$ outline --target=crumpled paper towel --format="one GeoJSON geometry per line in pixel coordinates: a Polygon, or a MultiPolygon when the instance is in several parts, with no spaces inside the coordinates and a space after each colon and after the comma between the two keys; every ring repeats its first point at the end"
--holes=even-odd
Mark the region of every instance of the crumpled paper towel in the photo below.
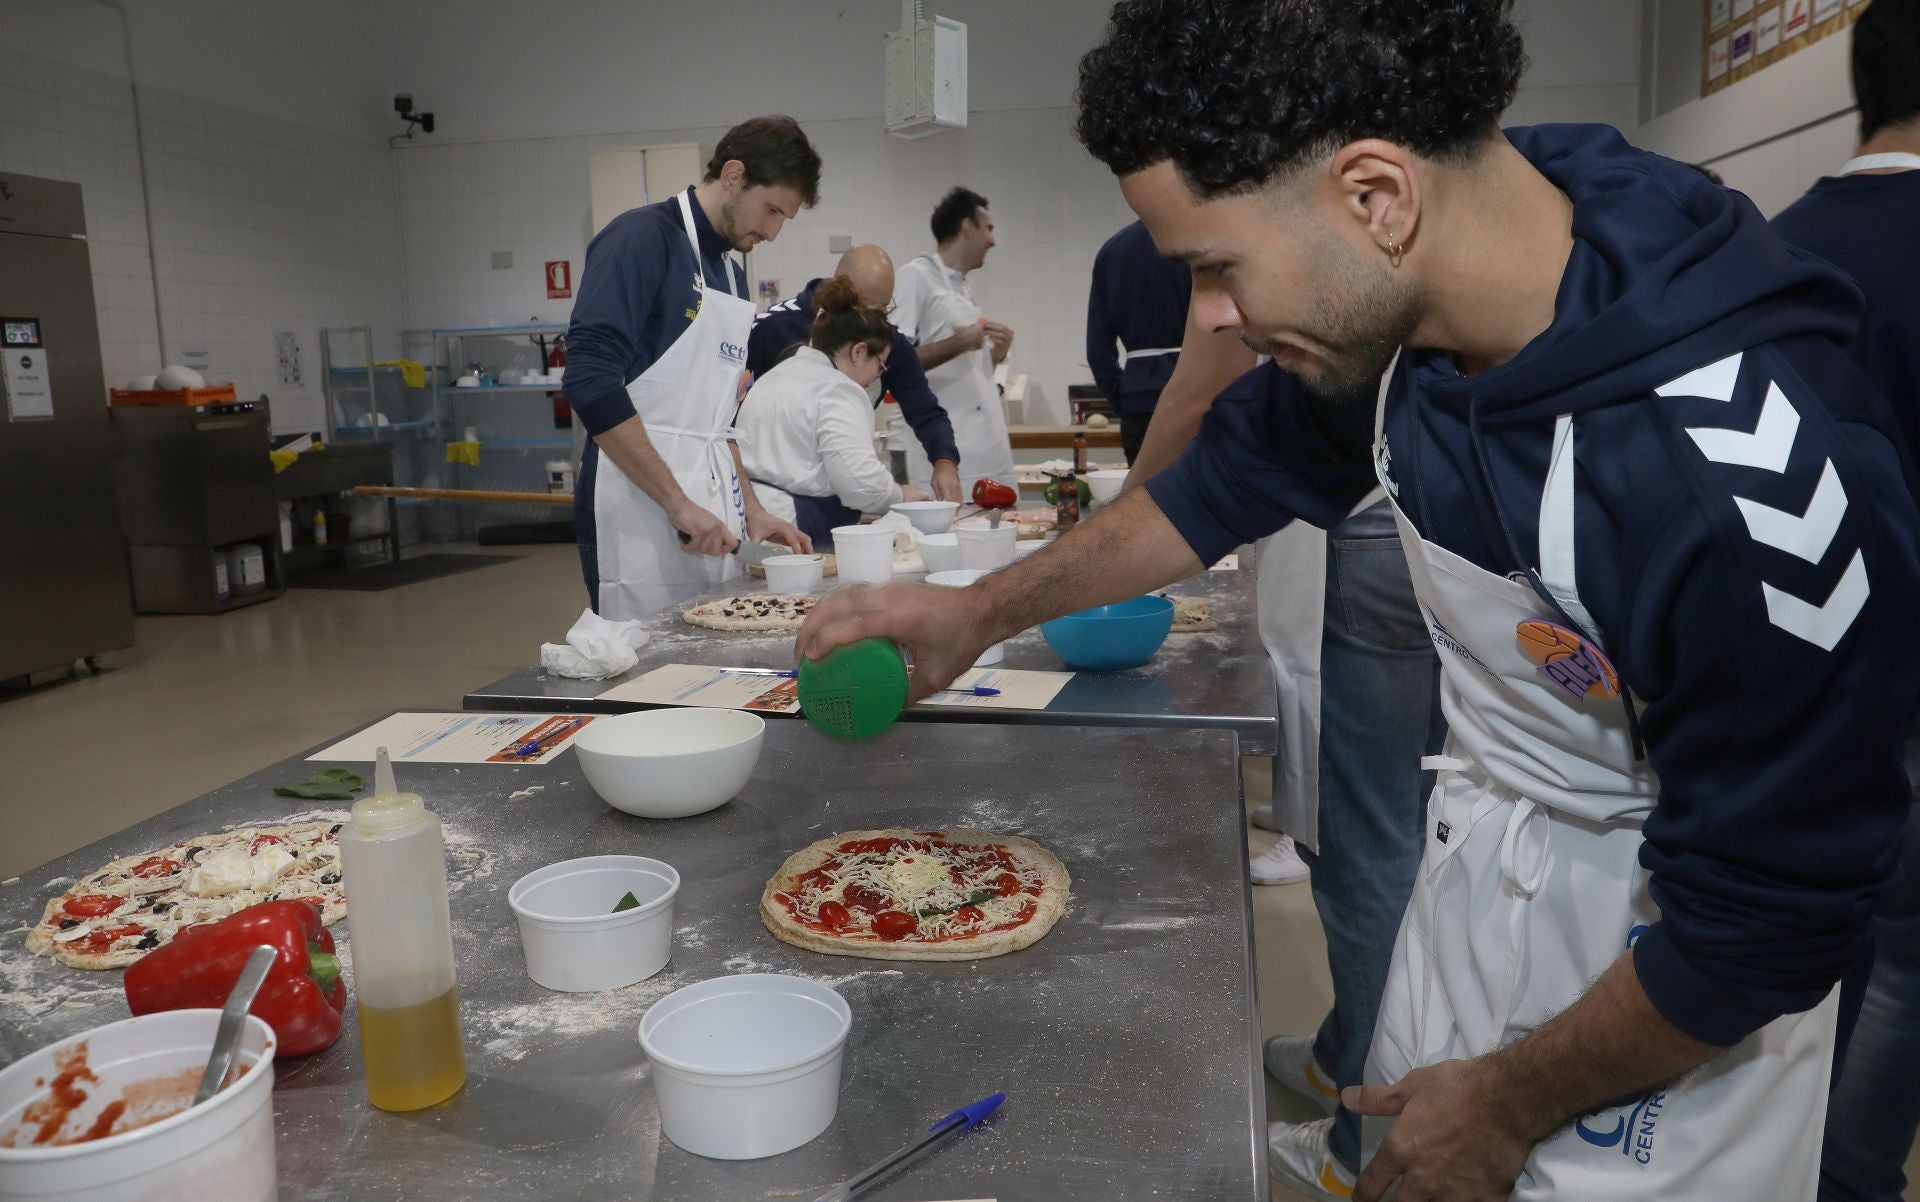
{"type": "Polygon", "coordinates": [[[586,608],[567,634],[565,644],[542,644],[541,667],[549,674],[578,679],[602,679],[627,672],[637,664],[637,652],[649,639],[640,621],[610,621],[586,608]]]}

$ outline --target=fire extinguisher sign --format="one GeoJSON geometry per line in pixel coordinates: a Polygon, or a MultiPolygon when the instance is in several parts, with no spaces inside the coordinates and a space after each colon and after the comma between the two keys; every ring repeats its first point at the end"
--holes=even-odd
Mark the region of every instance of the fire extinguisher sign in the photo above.
{"type": "Polygon", "coordinates": [[[570,261],[547,261],[545,265],[547,289],[548,299],[566,299],[572,296],[570,261]]]}

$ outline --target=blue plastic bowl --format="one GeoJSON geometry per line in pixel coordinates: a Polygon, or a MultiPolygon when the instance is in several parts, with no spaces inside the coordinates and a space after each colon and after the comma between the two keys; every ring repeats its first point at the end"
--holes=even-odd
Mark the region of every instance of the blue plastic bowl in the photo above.
{"type": "Polygon", "coordinates": [[[1075,613],[1041,624],[1041,631],[1048,645],[1071,667],[1078,670],[1111,671],[1136,668],[1150,661],[1170,632],[1175,607],[1172,601],[1159,596],[1143,596],[1075,613]]]}

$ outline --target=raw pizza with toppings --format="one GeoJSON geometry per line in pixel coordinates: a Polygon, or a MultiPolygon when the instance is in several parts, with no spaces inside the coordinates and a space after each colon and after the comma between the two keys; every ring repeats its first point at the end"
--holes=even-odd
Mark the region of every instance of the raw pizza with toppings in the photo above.
{"type": "Polygon", "coordinates": [[[974,830],[926,831],[887,829],[850,832],[817,842],[791,856],[767,884],[760,907],[762,921],[777,938],[801,947],[832,954],[891,960],[965,960],[991,957],[1022,949],[1044,936],[1064,912],[1070,888],[1070,874],[1056,857],[1031,840],[974,830]]]}
{"type": "Polygon", "coordinates": [[[220,920],[255,903],[277,899],[306,899],[320,908],[324,925],[338,922],[347,913],[338,852],[339,822],[307,822],[290,825],[249,827],[178,843],[154,853],[125,857],[79,879],[66,893],[49,901],[41,921],[27,934],[27,949],[81,969],[122,968],[170,941],[182,928],[220,920]]]}
{"type": "Polygon", "coordinates": [[[692,625],[724,631],[773,631],[796,630],[804,623],[817,599],[808,595],[772,594],[749,594],[708,601],[691,607],[681,613],[683,620],[692,625]]]}

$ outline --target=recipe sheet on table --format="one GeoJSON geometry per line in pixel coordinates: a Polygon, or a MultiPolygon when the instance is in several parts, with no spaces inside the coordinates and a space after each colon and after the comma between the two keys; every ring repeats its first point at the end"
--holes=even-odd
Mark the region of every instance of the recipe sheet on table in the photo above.
{"type": "Polygon", "coordinates": [[[949,688],[962,690],[977,687],[997,689],[1000,695],[986,697],[948,691],[935,694],[920,703],[928,706],[1044,710],[1073,677],[1075,673],[988,668],[976,668],[964,673],[949,688]]]}
{"type": "Polygon", "coordinates": [[[397,713],[312,755],[307,760],[375,760],[378,747],[385,746],[394,762],[477,764],[545,764],[567,749],[573,737],[593,719],[592,715],[546,714],[473,714],[397,713]]]}
{"type": "Polygon", "coordinates": [[[600,694],[598,699],[647,705],[722,708],[775,713],[799,713],[796,680],[790,677],[734,671],[718,667],[670,663],[600,694]]]}

